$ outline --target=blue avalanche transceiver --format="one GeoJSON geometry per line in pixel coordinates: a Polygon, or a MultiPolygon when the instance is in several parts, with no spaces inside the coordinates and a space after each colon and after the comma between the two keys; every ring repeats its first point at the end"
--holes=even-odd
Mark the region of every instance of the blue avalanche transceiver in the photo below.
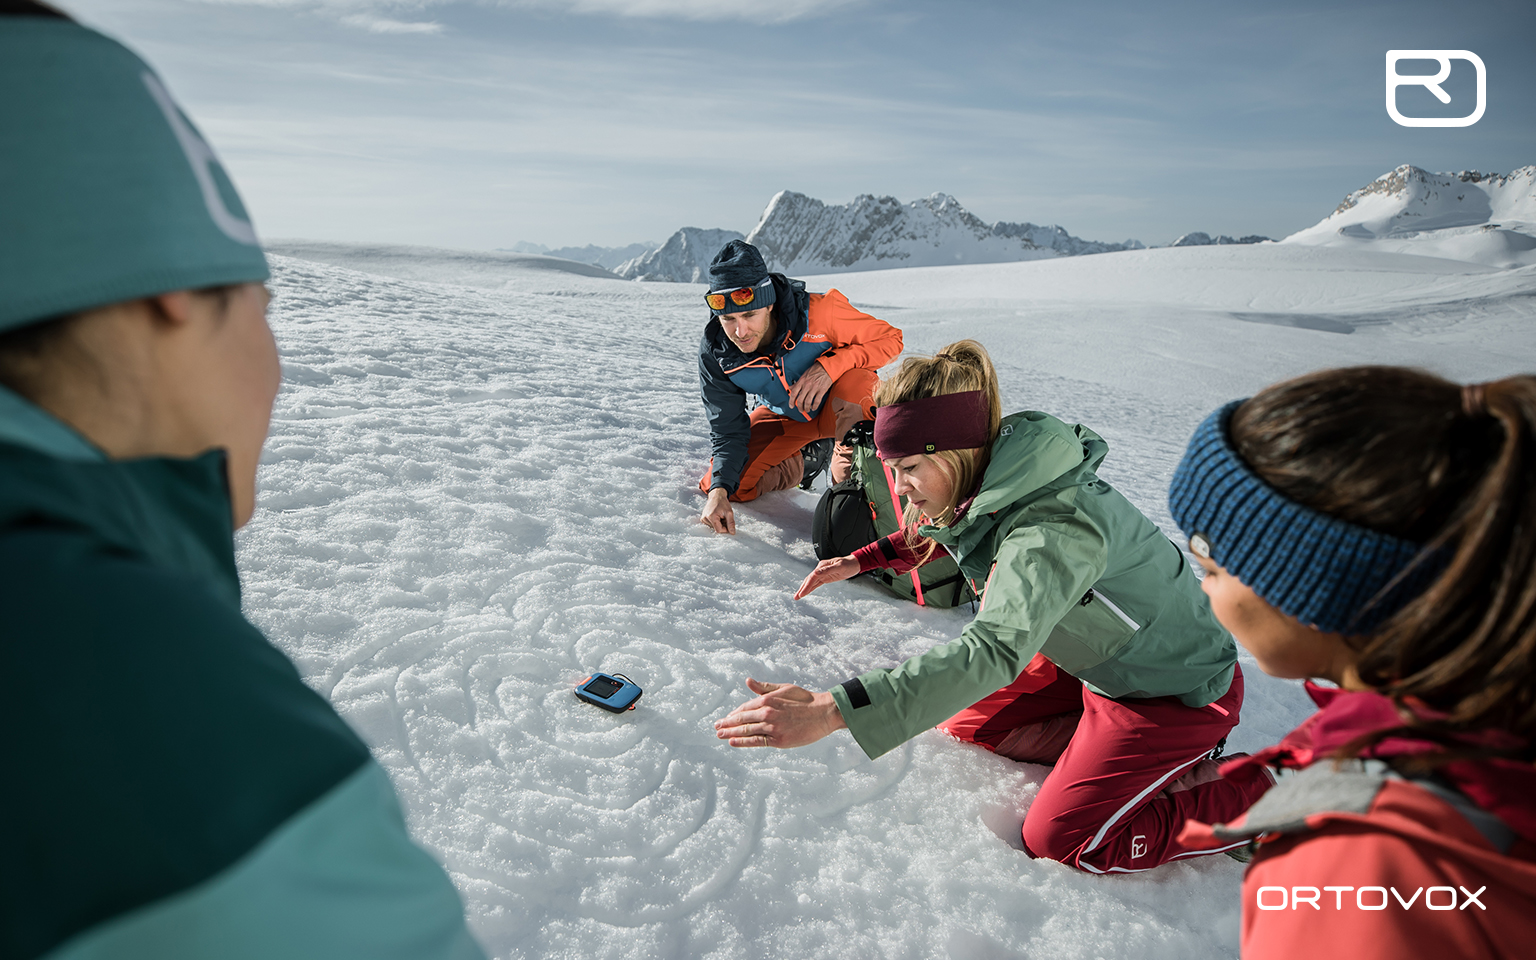
{"type": "Polygon", "coordinates": [[[623,674],[613,674],[595,673],[577,685],[575,695],[580,699],[614,713],[620,713],[634,709],[643,692],[639,685],[623,674]]]}

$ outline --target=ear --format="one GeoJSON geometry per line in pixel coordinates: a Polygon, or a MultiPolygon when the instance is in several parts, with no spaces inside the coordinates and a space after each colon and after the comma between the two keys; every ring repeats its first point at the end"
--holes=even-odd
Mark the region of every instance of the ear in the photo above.
{"type": "Polygon", "coordinates": [[[193,321],[199,305],[193,293],[183,290],[159,294],[145,299],[158,322],[174,327],[185,327],[193,321]]]}

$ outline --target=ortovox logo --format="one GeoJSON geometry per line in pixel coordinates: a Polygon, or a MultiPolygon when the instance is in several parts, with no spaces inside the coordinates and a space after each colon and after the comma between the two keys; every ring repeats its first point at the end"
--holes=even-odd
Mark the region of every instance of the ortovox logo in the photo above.
{"type": "Polygon", "coordinates": [[[936,452],[936,445],[932,443],[925,444],[925,452],[930,454],[936,452]]]}
{"type": "Polygon", "coordinates": [[[1341,911],[1349,908],[1352,900],[1354,909],[1365,911],[1385,911],[1394,900],[1403,911],[1410,911],[1417,904],[1432,911],[1464,910],[1473,905],[1486,912],[1487,908],[1479,899],[1488,888],[1484,885],[1474,892],[1464,887],[1438,886],[1416,888],[1406,899],[1395,887],[1365,886],[1357,888],[1352,886],[1292,886],[1264,886],[1257,889],[1256,906],[1263,911],[1297,910],[1304,906],[1320,912],[1330,907],[1328,894],[1333,894],[1331,909],[1341,911]],[[1344,895],[1351,892],[1355,893],[1351,899],[1344,895]]]}
{"type": "Polygon", "coordinates": [[[1147,851],[1146,835],[1137,835],[1132,838],[1131,849],[1131,859],[1141,858],[1146,855],[1147,851]]]}
{"type": "Polygon", "coordinates": [[[1466,50],[1389,50],[1386,54],[1386,108],[1391,119],[1400,125],[1408,127],[1465,127],[1474,124],[1483,116],[1486,106],[1486,69],[1483,62],[1476,54],[1466,50]],[[1449,104],[1453,98],[1439,86],[1452,74],[1451,60],[1469,61],[1476,70],[1476,108],[1468,115],[1461,117],[1408,117],[1399,112],[1397,105],[1397,89],[1401,86],[1422,85],[1443,104],[1449,104]],[[1435,60],[1438,64],[1438,71],[1433,74],[1418,74],[1402,75],[1397,72],[1397,62],[1404,59],[1413,60],[1435,60]]]}
{"type": "Polygon", "coordinates": [[[217,228],[233,241],[252,246],[259,245],[252,223],[232,213],[225,204],[212,173],[214,169],[223,170],[211,148],[183,118],[173,99],[154,75],[147,72],[142,75],[142,80],[164,115],[190,164],[209,214],[217,228]]]}

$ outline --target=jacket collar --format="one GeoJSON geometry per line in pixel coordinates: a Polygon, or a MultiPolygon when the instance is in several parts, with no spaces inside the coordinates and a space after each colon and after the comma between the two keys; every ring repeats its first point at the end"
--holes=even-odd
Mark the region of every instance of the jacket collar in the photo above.
{"type": "Polygon", "coordinates": [[[226,601],[239,606],[239,580],[233,552],[233,525],[224,451],[215,449],[189,459],[160,458],[114,461],[43,411],[7,391],[0,423],[0,536],[14,526],[47,527],[83,532],[112,549],[200,578],[226,601]]]}
{"type": "Polygon", "coordinates": [[[106,459],[104,453],[62,421],[5,387],[0,385],[0,442],[28,448],[64,460],[90,462],[100,462],[106,459]]]}
{"type": "Polygon", "coordinates": [[[986,469],[976,491],[956,508],[956,519],[946,527],[922,526],[920,533],[946,545],[953,545],[968,537],[980,535],[993,524],[993,515],[1017,502],[1028,499],[1068,478],[1075,480],[1084,471],[1094,472],[1107,454],[1108,444],[1086,426],[1068,426],[1050,415],[1027,411],[1004,417],[986,469]]]}

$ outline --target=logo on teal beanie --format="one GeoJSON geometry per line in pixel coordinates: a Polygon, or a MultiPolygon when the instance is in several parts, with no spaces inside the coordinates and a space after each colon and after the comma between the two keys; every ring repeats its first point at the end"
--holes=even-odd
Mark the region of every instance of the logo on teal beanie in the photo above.
{"type": "Polygon", "coordinates": [[[27,185],[25,190],[0,190],[0,332],[100,306],[169,291],[265,280],[270,274],[253,226],[230,179],[211,148],[146,64],[120,43],[70,21],[28,17],[0,18],[0,113],[0,180],[27,185]]]}

